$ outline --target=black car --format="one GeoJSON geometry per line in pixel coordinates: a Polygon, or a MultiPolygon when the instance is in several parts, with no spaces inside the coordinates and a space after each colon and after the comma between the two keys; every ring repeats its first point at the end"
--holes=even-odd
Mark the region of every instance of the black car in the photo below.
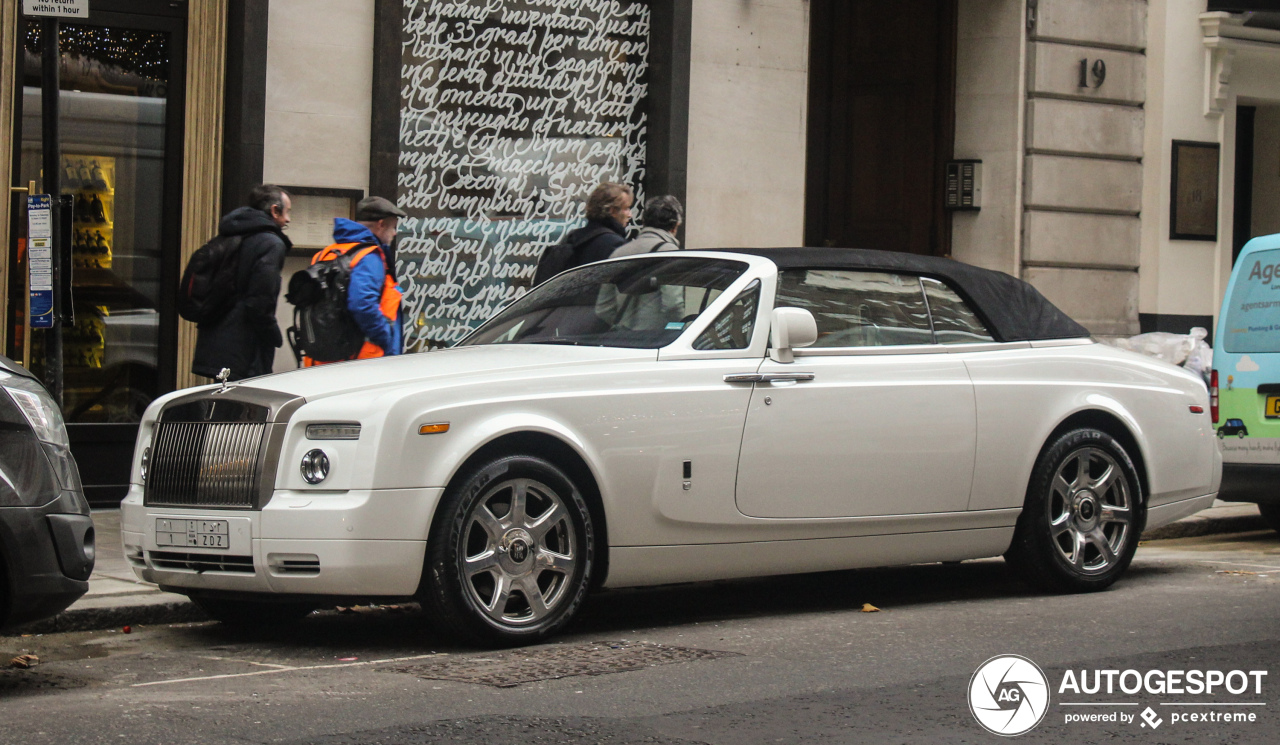
{"type": "Polygon", "coordinates": [[[36,378],[8,358],[0,356],[0,628],[55,615],[80,598],[87,590],[95,558],[94,528],[76,464],[70,452],[67,433],[58,405],[36,378]]]}
{"type": "Polygon", "coordinates": [[[1219,438],[1230,436],[1237,436],[1241,438],[1247,436],[1248,432],[1246,427],[1241,419],[1228,419],[1219,429],[1217,433],[1219,438]]]}

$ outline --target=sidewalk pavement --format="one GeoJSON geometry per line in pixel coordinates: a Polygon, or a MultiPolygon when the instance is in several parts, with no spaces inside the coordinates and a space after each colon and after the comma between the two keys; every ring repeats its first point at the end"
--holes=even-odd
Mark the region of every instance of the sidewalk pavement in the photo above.
{"type": "MultiPolygon", "coordinates": [[[[90,630],[137,625],[175,623],[206,620],[206,616],[184,596],[161,591],[156,585],[138,580],[123,555],[120,539],[120,510],[102,509],[93,511],[96,538],[97,558],[87,594],[58,616],[11,630],[9,634],[26,634],[90,630]]],[[[1268,527],[1253,504],[1216,501],[1212,507],[1197,514],[1144,534],[1143,541],[1262,530],[1268,527]]]]}

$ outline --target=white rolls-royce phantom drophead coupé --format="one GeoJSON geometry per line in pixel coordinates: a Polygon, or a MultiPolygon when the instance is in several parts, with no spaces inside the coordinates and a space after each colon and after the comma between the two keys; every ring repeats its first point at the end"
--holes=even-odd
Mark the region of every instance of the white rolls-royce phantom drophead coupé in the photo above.
{"type": "Polygon", "coordinates": [[[1129,566],[1142,531],[1208,507],[1218,489],[1221,467],[1204,382],[1180,368],[1100,344],[1029,285],[1010,276],[943,259],[862,250],[762,249],[666,252],[607,261],[566,271],[514,302],[453,349],[329,365],[170,394],[152,403],[141,426],[122,523],[125,554],[141,578],[189,596],[215,618],[232,623],[288,620],[326,604],[416,598],[444,628],[495,645],[532,642],[564,626],[592,589],[1002,556],[1030,582],[1055,591],[1090,591],[1109,587],[1129,566]]]}

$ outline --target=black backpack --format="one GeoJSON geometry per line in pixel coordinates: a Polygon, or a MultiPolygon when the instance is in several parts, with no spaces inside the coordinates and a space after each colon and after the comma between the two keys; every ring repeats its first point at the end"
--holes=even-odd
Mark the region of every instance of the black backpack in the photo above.
{"type": "Polygon", "coordinates": [[[237,290],[238,259],[243,235],[225,236],[218,235],[193,253],[184,271],[178,295],[177,308],[181,317],[194,323],[201,324],[219,319],[227,312],[234,301],[237,290]]]}
{"type": "Polygon", "coordinates": [[[577,265],[576,256],[578,248],[601,235],[612,231],[607,227],[597,225],[594,229],[570,232],[561,242],[546,249],[538,261],[532,286],[536,287],[558,274],[577,265]]]}
{"type": "Polygon", "coordinates": [[[289,342],[300,363],[303,355],[319,362],[332,362],[351,359],[360,351],[365,339],[363,332],[348,309],[347,301],[351,275],[352,253],[373,244],[361,244],[329,259],[317,262],[292,274],[285,299],[294,306],[294,324],[287,332],[289,342]]]}

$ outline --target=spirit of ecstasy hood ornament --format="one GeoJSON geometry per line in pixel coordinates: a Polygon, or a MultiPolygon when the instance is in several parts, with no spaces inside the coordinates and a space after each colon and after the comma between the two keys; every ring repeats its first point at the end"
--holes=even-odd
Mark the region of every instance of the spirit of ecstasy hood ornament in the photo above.
{"type": "Polygon", "coordinates": [[[215,378],[215,380],[222,385],[219,392],[223,392],[227,390],[227,383],[231,373],[231,369],[223,367],[215,378]]]}

